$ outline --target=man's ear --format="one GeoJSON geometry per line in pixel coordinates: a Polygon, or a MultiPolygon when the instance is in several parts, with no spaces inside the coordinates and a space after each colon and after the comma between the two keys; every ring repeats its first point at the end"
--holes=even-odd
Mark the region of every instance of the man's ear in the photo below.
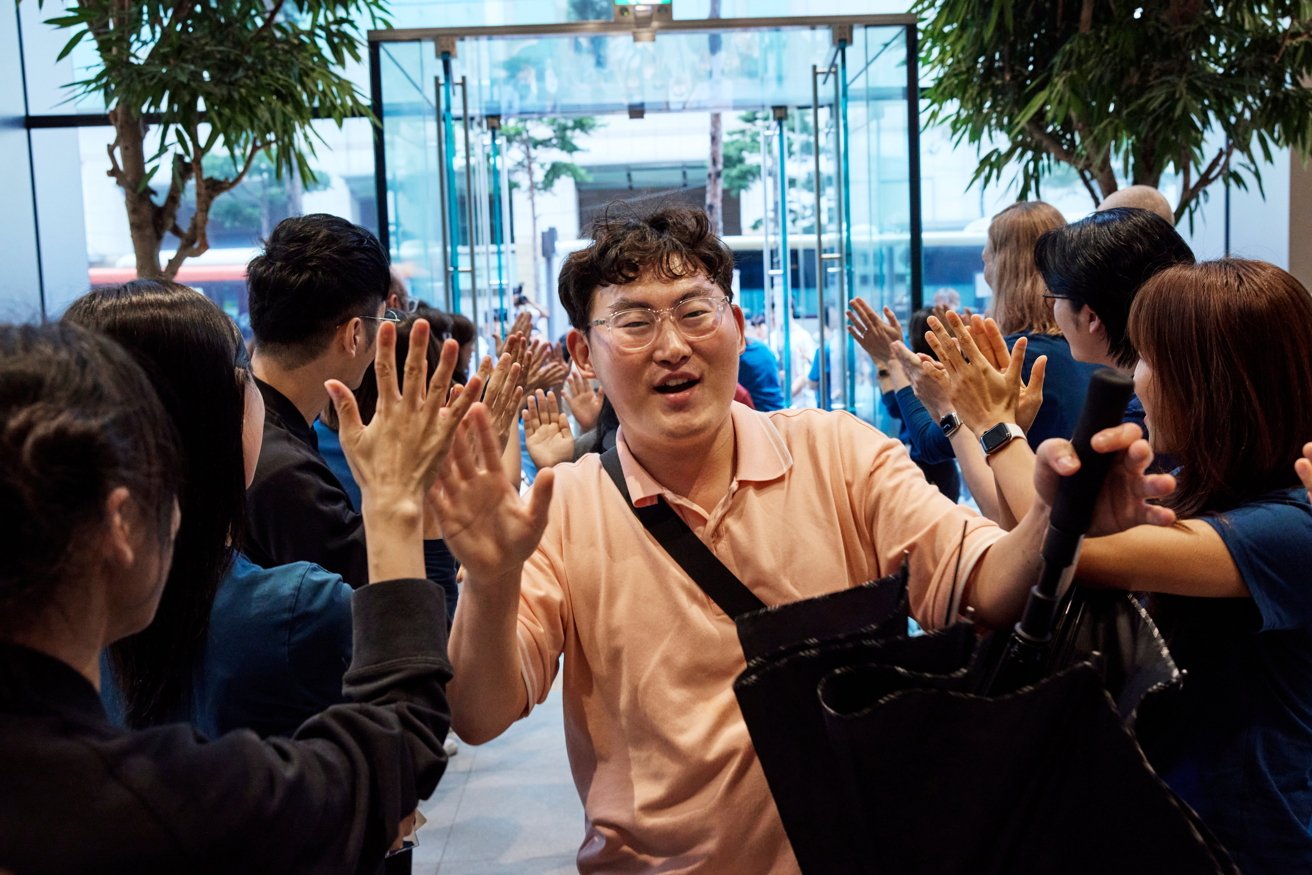
{"type": "Polygon", "coordinates": [[[353,317],[337,327],[335,332],[334,341],[337,348],[347,355],[354,357],[366,348],[364,320],[359,317],[353,317]]]}
{"type": "Polygon", "coordinates": [[[576,329],[572,329],[567,333],[566,344],[570,354],[571,361],[583,376],[590,379],[597,379],[590,355],[590,348],[587,336],[582,332],[576,329]]]}
{"type": "Polygon", "coordinates": [[[1077,314],[1078,325],[1081,329],[1092,336],[1105,341],[1107,337],[1107,332],[1105,324],[1091,307],[1085,304],[1077,314]]]}
{"type": "Polygon", "coordinates": [[[731,309],[735,319],[739,335],[738,352],[740,356],[745,350],[746,344],[745,319],[741,307],[736,304],[732,304],[731,309]]]}
{"type": "Polygon", "coordinates": [[[135,527],[140,521],[134,511],[129,490],[121,485],[112,490],[105,502],[104,557],[106,562],[120,568],[130,568],[135,560],[135,546],[136,536],[135,527]]]}

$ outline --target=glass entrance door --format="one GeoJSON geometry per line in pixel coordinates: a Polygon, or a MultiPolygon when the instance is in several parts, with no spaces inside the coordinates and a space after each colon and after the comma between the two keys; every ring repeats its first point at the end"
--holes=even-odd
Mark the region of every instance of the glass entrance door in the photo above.
{"type": "Polygon", "coordinates": [[[873,422],[878,414],[872,369],[845,332],[845,310],[854,294],[907,312],[916,276],[909,272],[908,243],[920,233],[912,217],[908,145],[917,110],[906,86],[915,73],[906,35],[915,26],[910,17],[866,16],[824,19],[732,19],[662,24],[648,41],[621,24],[597,23],[528,27],[374,32],[375,110],[381,117],[377,163],[384,169],[383,232],[395,261],[406,264],[419,297],[473,318],[482,334],[500,331],[517,284],[550,313],[552,339],[564,330],[553,281],[560,259],[583,241],[589,212],[606,206],[583,196],[589,179],[641,206],[658,195],[691,203],[687,179],[695,186],[708,146],[690,147],[677,119],[717,112],[751,142],[750,154],[736,159],[755,166],[756,177],[741,197],[739,225],[724,237],[735,253],[738,300],[778,358],[789,403],[847,410],[873,422]],[[524,131],[584,117],[598,119],[599,135],[622,143],[592,162],[569,153],[578,193],[574,204],[542,192],[542,172],[561,156],[539,153],[538,176],[525,175],[524,131]],[[677,160],[653,161],[643,137],[670,137],[671,152],[688,152],[677,160]]]}

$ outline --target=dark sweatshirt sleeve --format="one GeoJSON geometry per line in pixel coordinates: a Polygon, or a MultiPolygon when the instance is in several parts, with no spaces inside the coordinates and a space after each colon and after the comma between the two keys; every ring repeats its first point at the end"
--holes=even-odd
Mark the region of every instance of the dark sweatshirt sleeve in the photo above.
{"type": "Polygon", "coordinates": [[[441,588],[427,581],[399,580],[370,585],[353,593],[353,659],[343,683],[349,703],[335,706],[307,720],[290,739],[261,739],[244,729],[210,743],[185,727],[176,726],[125,736],[135,756],[115,759],[122,763],[118,777],[174,841],[190,871],[374,872],[394,839],[400,822],[433,792],[447,764],[442,745],[451,719],[444,691],[452,673],[446,650],[444,599],[441,588]]]}
{"type": "Polygon", "coordinates": [[[955,459],[955,455],[950,441],[909,386],[896,391],[896,400],[907,427],[915,458],[926,464],[936,464],[955,459]]]}

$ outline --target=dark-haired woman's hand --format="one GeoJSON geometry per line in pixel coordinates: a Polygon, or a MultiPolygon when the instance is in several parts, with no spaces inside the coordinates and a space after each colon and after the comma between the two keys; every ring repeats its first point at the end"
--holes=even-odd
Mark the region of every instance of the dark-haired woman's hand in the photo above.
{"type": "Polygon", "coordinates": [[[425,380],[429,324],[419,319],[412,329],[409,353],[405,363],[404,392],[399,387],[395,356],[396,334],[395,325],[386,322],[379,328],[375,371],[378,387],[377,409],[368,427],[362,423],[357,402],[348,387],[333,379],[324,384],[338,412],[341,445],[362,494],[362,509],[366,524],[370,581],[425,576],[421,543],[424,497],[451,449],[461,420],[479,394],[483,374],[472,376],[464,392],[450,393],[450,382],[457,363],[459,344],[450,339],[442,346],[440,362],[431,380],[425,380]]]}
{"type": "Polygon", "coordinates": [[[1308,492],[1309,501],[1312,501],[1312,442],[1305,444],[1303,451],[1303,457],[1295,462],[1295,469],[1304,487],[1308,492]]]}
{"type": "Polygon", "coordinates": [[[966,426],[978,435],[999,422],[1020,423],[1022,415],[1021,391],[1026,390],[1025,414],[1031,423],[1042,397],[1041,388],[1046,366],[1046,357],[1040,357],[1031,376],[1032,390],[1022,382],[1022,370],[1027,340],[1021,337],[1010,351],[1005,370],[1000,370],[989,363],[989,356],[977,345],[973,333],[955,312],[948,311],[946,325],[935,316],[929,317],[926,338],[946,373],[946,385],[952,407],[966,426]]]}

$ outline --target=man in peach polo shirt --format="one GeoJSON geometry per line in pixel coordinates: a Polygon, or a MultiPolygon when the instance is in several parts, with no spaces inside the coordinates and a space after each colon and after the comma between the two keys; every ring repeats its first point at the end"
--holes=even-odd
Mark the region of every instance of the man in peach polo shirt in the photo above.
{"type": "MultiPolygon", "coordinates": [[[[577,861],[582,872],[792,873],[798,869],[730,686],[745,665],[733,624],[644,529],[594,454],[543,473],[526,503],[500,477],[494,444],[460,441],[441,501],[445,538],[467,574],[449,649],[456,672],[448,690],[456,731],[474,744],[491,740],[545,699],[562,664],[567,747],[587,822],[577,861]]],[[[732,402],[744,333],[743,313],[731,301],[732,256],[700,212],[677,206],[640,219],[613,219],[597,224],[591,246],[570,256],[561,271],[560,295],[572,321],[569,351],[584,373],[600,381],[621,422],[617,448],[631,499],[638,506],[663,498],[730,569],[767,605],[807,598],[888,574],[909,555],[912,607],[922,625],[940,626],[964,612],[992,626],[1015,620],[1033,577],[1058,471],[1068,475],[1077,465],[1068,442],[1045,443],[1035,481],[1042,499],[1011,533],[948,500],[926,481],[899,443],[847,414],[798,409],[762,414],[732,402]]],[[[1143,477],[1150,451],[1140,439],[1117,467],[1096,525],[1108,532],[1144,522],[1168,523],[1171,513],[1143,501],[1172,487],[1170,477],[1143,477]]],[[[1103,433],[1096,444],[1103,451],[1128,448],[1140,432],[1128,427],[1103,433]]]]}

